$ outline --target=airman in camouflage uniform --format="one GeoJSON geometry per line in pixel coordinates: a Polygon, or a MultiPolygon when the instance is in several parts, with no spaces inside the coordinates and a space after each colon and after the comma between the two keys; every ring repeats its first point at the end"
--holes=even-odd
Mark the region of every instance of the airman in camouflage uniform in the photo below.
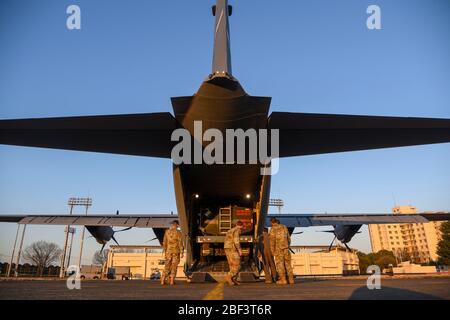
{"type": "Polygon", "coordinates": [[[238,221],[235,227],[231,229],[227,232],[225,237],[224,248],[225,252],[228,262],[230,270],[225,279],[230,286],[237,285],[239,284],[237,280],[239,272],[241,261],[242,251],[240,245],[240,235],[243,224],[241,221],[238,221]]]}
{"type": "Polygon", "coordinates": [[[265,277],[265,282],[269,284],[273,282],[276,277],[276,268],[273,256],[271,250],[270,245],[269,232],[268,228],[264,228],[262,234],[259,238],[260,259],[262,260],[265,277]]]}
{"type": "Polygon", "coordinates": [[[165,231],[163,242],[163,247],[165,255],[165,267],[164,272],[161,278],[161,284],[164,285],[167,277],[169,277],[169,281],[170,285],[174,285],[174,280],[176,276],[178,265],[180,261],[180,257],[183,257],[184,248],[182,235],[180,231],[178,231],[178,221],[176,220],[171,223],[171,227],[165,231]]]}
{"type": "Polygon", "coordinates": [[[277,271],[279,278],[276,284],[287,284],[286,275],[287,274],[289,278],[289,281],[292,285],[294,282],[293,271],[291,261],[291,254],[289,250],[290,242],[291,241],[289,232],[286,226],[278,223],[280,222],[275,218],[271,218],[270,220],[272,227],[269,234],[271,251],[274,256],[277,271]]]}

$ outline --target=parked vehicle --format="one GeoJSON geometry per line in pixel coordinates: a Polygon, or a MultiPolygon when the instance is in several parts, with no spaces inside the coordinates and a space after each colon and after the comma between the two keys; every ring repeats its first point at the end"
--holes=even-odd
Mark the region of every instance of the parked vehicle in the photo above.
{"type": "Polygon", "coordinates": [[[94,265],[82,265],[80,269],[80,277],[82,280],[87,279],[92,279],[96,280],[97,279],[101,279],[102,275],[102,266],[94,265]]]}
{"type": "Polygon", "coordinates": [[[130,271],[130,267],[120,266],[115,266],[117,267],[112,267],[108,268],[107,275],[107,279],[113,279],[130,280],[132,277],[132,275],[130,271]]]}
{"type": "Polygon", "coordinates": [[[159,280],[161,277],[161,275],[159,271],[160,270],[153,272],[150,277],[150,280],[159,280]]]}

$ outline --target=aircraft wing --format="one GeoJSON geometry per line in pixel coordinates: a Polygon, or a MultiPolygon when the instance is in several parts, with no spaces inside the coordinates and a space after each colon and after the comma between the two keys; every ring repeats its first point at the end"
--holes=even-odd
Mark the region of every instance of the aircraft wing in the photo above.
{"type": "Polygon", "coordinates": [[[296,227],[325,226],[349,225],[378,224],[389,224],[412,223],[424,223],[432,221],[445,221],[450,220],[450,213],[446,212],[439,212],[437,213],[402,214],[314,214],[310,215],[306,214],[270,214],[267,218],[266,226],[270,226],[269,220],[271,217],[275,217],[281,221],[279,222],[291,228],[296,227]]]}
{"type": "MultiPolygon", "coordinates": [[[[84,215],[0,215],[0,222],[6,222],[24,224],[47,225],[77,225],[100,226],[114,226],[144,228],[165,228],[169,226],[170,222],[178,218],[178,215],[166,214],[126,215],[92,215],[88,216],[84,215]]],[[[387,224],[410,223],[424,223],[432,221],[445,221],[450,220],[450,213],[446,212],[439,212],[437,213],[401,214],[272,214],[268,215],[266,225],[270,226],[269,220],[272,216],[278,218],[280,222],[288,227],[301,227],[337,225],[387,224]]]]}
{"type": "Polygon", "coordinates": [[[367,116],[300,113],[273,112],[269,118],[268,123],[269,129],[280,129],[280,157],[285,157],[329,153],[362,150],[428,144],[450,142],[450,119],[367,116]]]}
{"type": "Polygon", "coordinates": [[[134,114],[116,115],[48,118],[0,120],[0,144],[84,151],[119,154],[170,158],[172,146],[171,141],[171,133],[176,127],[175,118],[168,112],[161,113],[134,114]]]}
{"type": "Polygon", "coordinates": [[[48,215],[0,215],[0,222],[9,222],[22,224],[41,225],[74,225],[97,226],[115,226],[141,228],[167,228],[173,220],[177,219],[177,215],[166,214],[128,215],[124,215],[119,215],[48,215]]]}

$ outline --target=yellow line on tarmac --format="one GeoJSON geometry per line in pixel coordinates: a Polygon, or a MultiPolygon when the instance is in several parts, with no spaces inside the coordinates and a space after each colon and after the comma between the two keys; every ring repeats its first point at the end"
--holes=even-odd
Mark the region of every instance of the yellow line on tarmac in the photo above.
{"type": "Polygon", "coordinates": [[[220,282],[210,291],[204,296],[202,300],[223,300],[224,298],[224,287],[225,283],[224,282],[220,282]]]}

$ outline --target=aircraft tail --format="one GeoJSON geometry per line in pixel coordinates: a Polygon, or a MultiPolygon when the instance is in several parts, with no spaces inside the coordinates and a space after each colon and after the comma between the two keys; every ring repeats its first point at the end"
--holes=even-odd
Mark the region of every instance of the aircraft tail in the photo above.
{"type": "Polygon", "coordinates": [[[215,21],[214,40],[214,48],[213,57],[212,74],[219,76],[231,76],[232,72],[231,65],[230,38],[229,33],[229,22],[228,18],[232,13],[232,6],[228,5],[228,0],[217,0],[217,4],[212,7],[212,12],[216,19],[215,21]]]}

